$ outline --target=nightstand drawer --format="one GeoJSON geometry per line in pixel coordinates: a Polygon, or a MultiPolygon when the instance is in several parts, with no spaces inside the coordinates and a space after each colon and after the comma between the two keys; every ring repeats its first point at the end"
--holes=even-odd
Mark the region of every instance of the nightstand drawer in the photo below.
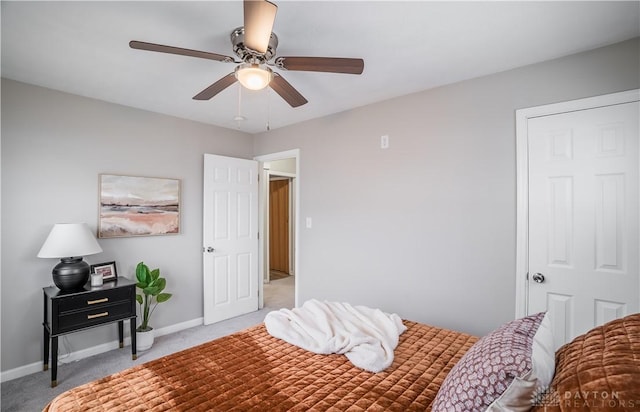
{"type": "Polygon", "coordinates": [[[69,311],[97,308],[107,305],[111,305],[118,302],[125,301],[131,302],[131,297],[134,292],[133,287],[125,287],[127,288],[122,288],[102,290],[89,294],[82,294],[59,299],[58,308],[58,312],[63,313],[69,311]]]}
{"type": "Polygon", "coordinates": [[[98,307],[93,307],[86,309],[75,311],[69,311],[65,313],[61,313],[58,318],[58,329],[59,333],[63,333],[67,331],[99,325],[103,323],[109,323],[120,319],[127,318],[132,316],[132,306],[130,301],[122,301],[118,303],[108,304],[103,304],[98,307]]]}

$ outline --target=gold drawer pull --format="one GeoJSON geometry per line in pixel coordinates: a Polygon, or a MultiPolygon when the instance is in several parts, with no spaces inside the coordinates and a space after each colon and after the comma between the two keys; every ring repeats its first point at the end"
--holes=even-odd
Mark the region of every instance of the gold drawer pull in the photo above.
{"type": "Polygon", "coordinates": [[[92,319],[107,316],[110,314],[107,312],[104,312],[100,313],[91,315],[87,315],[87,319],[92,319]]]}
{"type": "Polygon", "coordinates": [[[109,299],[105,297],[105,298],[95,300],[87,301],[87,304],[90,305],[101,303],[108,302],[109,299]]]}

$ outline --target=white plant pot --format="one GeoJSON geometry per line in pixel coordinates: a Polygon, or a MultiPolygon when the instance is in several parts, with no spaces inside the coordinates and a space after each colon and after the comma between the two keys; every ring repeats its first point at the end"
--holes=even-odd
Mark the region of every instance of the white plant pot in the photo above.
{"type": "Polygon", "coordinates": [[[136,331],[136,347],[138,351],[142,351],[147,350],[151,348],[154,342],[154,338],[155,334],[153,328],[148,331],[136,331]]]}

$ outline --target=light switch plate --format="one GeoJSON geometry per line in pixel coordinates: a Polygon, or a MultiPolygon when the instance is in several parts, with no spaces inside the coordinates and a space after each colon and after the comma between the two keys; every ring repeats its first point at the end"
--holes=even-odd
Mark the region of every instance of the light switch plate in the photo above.
{"type": "Polygon", "coordinates": [[[389,135],[382,135],[381,138],[380,144],[382,149],[386,149],[389,148],[389,135]]]}

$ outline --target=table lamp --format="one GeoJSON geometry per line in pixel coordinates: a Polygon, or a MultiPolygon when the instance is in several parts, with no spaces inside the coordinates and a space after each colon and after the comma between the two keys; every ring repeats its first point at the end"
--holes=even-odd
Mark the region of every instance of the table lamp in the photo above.
{"type": "Polygon", "coordinates": [[[102,252],[101,248],[93,234],[85,223],[59,223],[54,225],[37,256],[41,258],[58,258],[62,260],[53,268],[52,275],[54,284],[63,291],[79,290],[85,285],[89,277],[90,269],[89,265],[83,260],[82,256],[96,254],[102,252]]]}

